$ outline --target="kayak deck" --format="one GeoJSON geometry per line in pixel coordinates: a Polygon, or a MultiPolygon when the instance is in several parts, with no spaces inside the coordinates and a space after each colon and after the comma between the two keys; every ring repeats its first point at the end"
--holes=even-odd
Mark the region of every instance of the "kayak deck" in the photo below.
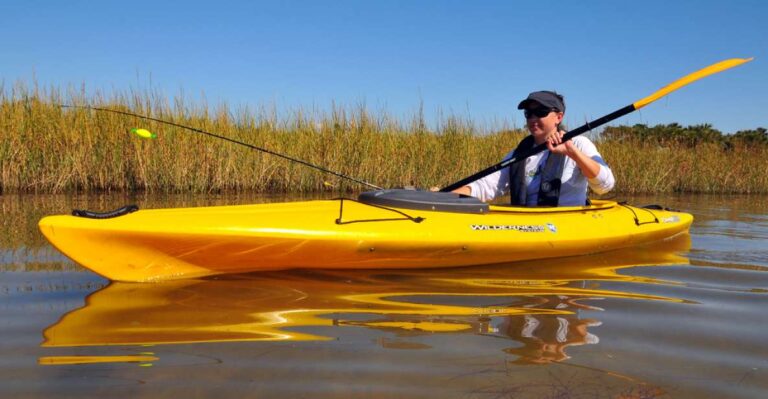
{"type": "Polygon", "coordinates": [[[419,268],[465,266],[594,253],[661,240],[686,232],[692,222],[692,216],[685,213],[630,207],[610,201],[595,201],[592,205],[580,207],[534,208],[491,206],[483,213],[467,213],[395,208],[362,203],[354,200],[323,200],[288,203],[169,209],[141,210],[110,219],[94,219],[64,215],[44,217],[39,224],[41,231],[54,246],[76,262],[111,280],[139,282],[198,277],[219,274],[295,268],[419,268]]]}

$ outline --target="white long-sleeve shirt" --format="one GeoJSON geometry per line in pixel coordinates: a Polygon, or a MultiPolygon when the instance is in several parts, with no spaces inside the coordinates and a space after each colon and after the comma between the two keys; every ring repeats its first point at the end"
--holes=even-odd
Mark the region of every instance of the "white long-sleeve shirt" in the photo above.
{"type": "MultiPolygon", "coordinates": [[[[588,179],[584,176],[574,160],[567,156],[562,173],[559,201],[559,206],[580,206],[586,204],[588,187],[598,194],[603,194],[614,188],[615,180],[611,169],[606,165],[596,147],[589,139],[583,136],[578,136],[572,139],[574,146],[587,156],[600,164],[600,170],[596,178],[588,179]]],[[[509,168],[505,168],[469,184],[471,195],[483,201],[489,201],[499,196],[503,196],[509,192],[509,168]]],[[[526,206],[537,206],[540,181],[540,172],[550,152],[546,150],[525,160],[525,173],[527,189],[526,206]]],[[[514,150],[505,156],[504,160],[513,158],[514,150]]]]}

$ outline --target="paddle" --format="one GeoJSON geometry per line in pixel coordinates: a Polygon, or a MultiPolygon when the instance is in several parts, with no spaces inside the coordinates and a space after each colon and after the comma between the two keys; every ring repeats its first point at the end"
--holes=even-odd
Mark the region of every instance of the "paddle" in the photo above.
{"type": "MultiPolygon", "coordinates": [[[[641,108],[688,84],[705,77],[737,66],[752,60],[754,58],[742,59],[735,58],[722,61],[709,66],[679,79],[650,95],[629,105],[568,132],[563,136],[562,141],[564,142],[604,124],[641,108]]],[[[542,143],[520,154],[516,154],[511,158],[500,162],[461,180],[440,189],[441,192],[449,192],[464,186],[472,182],[502,169],[547,149],[546,143],[542,143]]]]}

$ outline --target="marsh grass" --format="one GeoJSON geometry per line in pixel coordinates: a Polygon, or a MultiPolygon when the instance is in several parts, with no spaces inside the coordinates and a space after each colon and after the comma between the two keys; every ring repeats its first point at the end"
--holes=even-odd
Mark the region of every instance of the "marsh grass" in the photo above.
{"type": "MultiPolygon", "coordinates": [[[[65,94],[55,88],[45,90],[16,83],[12,88],[0,87],[0,193],[23,192],[41,193],[84,192],[278,192],[359,191],[367,188],[284,159],[176,127],[111,113],[60,107],[56,104],[88,105],[132,112],[208,131],[298,159],[384,187],[425,187],[446,185],[495,163],[527,133],[504,127],[480,131],[469,117],[443,116],[433,129],[429,129],[421,111],[406,121],[383,113],[373,115],[365,106],[333,108],[327,112],[298,109],[281,118],[270,108],[248,109],[188,102],[180,98],[170,99],[154,91],[117,92],[107,97],[101,94],[86,95],[84,90],[69,89],[65,94]],[[127,132],[137,126],[159,134],[155,140],[141,139],[127,132]]],[[[736,193],[768,193],[768,178],[764,171],[766,146],[737,146],[727,149],[705,143],[692,149],[636,140],[604,140],[597,144],[618,178],[617,192],[636,193],[681,192],[736,193]]]]}
{"type": "Polygon", "coordinates": [[[636,140],[621,142],[606,141],[598,145],[605,159],[609,160],[617,180],[617,191],[625,194],[662,193],[676,192],[683,193],[763,194],[768,193],[768,175],[765,171],[768,146],[737,145],[731,148],[725,148],[715,143],[704,143],[693,148],[689,148],[672,145],[666,146],[657,143],[636,140]]]}

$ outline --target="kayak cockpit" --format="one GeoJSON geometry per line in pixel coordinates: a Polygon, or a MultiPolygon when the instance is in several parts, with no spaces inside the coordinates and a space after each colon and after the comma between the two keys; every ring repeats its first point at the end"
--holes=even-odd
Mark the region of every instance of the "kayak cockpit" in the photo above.
{"type": "Polygon", "coordinates": [[[449,192],[440,192],[422,191],[402,189],[385,189],[373,191],[364,192],[359,195],[358,201],[365,204],[404,209],[434,211],[458,213],[484,214],[489,212],[489,205],[472,196],[467,196],[449,192]]]}
{"type": "Polygon", "coordinates": [[[506,205],[488,205],[475,197],[449,192],[437,192],[400,189],[386,189],[366,192],[359,194],[358,201],[365,204],[391,208],[475,214],[486,214],[490,212],[512,212],[539,213],[565,212],[606,209],[615,206],[616,202],[595,200],[590,205],[566,207],[525,207],[506,205]]]}

